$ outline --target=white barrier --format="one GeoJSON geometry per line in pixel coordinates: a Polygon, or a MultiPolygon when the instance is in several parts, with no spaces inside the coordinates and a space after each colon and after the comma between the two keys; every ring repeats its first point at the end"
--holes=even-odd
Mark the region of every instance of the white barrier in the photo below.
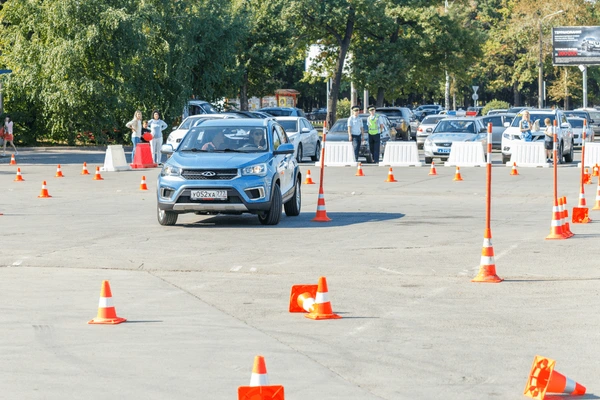
{"type": "Polygon", "coordinates": [[[506,162],[506,166],[511,166],[511,168],[515,162],[517,167],[541,167],[545,168],[549,167],[549,163],[547,161],[546,153],[543,140],[538,142],[514,142],[511,146],[511,155],[510,162],[506,162]]]}
{"type": "Polygon", "coordinates": [[[388,142],[386,145],[383,161],[379,163],[379,166],[413,166],[420,167],[423,165],[419,160],[418,148],[416,142],[411,141],[407,142],[393,141],[395,142],[388,142]]]}
{"type": "MultiPolygon", "coordinates": [[[[597,164],[600,165],[600,143],[588,142],[586,140],[585,149],[585,167],[593,167],[597,164]]],[[[581,167],[581,163],[578,163],[578,167],[581,167]]]]}
{"type": "Polygon", "coordinates": [[[124,150],[122,145],[109,145],[106,152],[105,157],[104,166],[100,170],[105,172],[122,171],[131,170],[131,167],[126,161],[124,150]]]}
{"type": "MultiPolygon", "coordinates": [[[[356,166],[357,164],[354,154],[354,150],[351,142],[331,142],[325,141],[325,166],[356,166]]],[[[315,166],[321,166],[321,160],[317,162],[316,161],[315,166]]]]}
{"type": "Polygon", "coordinates": [[[479,142],[452,142],[450,153],[448,160],[444,165],[447,166],[470,167],[481,167],[486,166],[483,150],[483,145],[479,142]]]}

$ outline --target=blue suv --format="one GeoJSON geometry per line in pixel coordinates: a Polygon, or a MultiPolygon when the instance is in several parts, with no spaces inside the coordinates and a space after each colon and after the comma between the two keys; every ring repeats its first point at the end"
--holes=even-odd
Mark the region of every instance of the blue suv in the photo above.
{"type": "Polygon", "coordinates": [[[301,173],[294,155],[294,146],[289,140],[283,128],[274,119],[221,119],[217,120],[207,120],[189,130],[175,152],[170,144],[162,145],[161,152],[172,155],[164,165],[157,181],[157,217],[160,225],[175,225],[179,214],[193,212],[199,214],[236,214],[249,213],[256,214],[263,225],[275,225],[279,223],[283,205],[287,217],[299,215],[301,207],[301,173]]]}

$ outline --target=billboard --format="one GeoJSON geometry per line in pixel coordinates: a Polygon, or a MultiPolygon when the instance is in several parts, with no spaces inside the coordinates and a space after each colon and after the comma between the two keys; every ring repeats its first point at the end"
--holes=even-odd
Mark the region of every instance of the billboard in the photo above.
{"type": "Polygon", "coordinates": [[[572,26],[570,27],[558,27],[552,29],[552,43],[553,65],[557,66],[580,65],[600,65],[600,26],[580,26],[578,27],[572,26]]]}

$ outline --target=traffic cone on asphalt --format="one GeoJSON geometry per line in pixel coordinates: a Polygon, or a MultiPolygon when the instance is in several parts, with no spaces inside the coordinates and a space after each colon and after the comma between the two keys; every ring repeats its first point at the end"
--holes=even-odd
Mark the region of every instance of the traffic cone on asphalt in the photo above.
{"type": "Polygon", "coordinates": [[[510,175],[512,176],[513,175],[519,175],[518,171],[516,167],[516,162],[513,162],[513,164],[510,175]]]}
{"type": "Polygon", "coordinates": [[[386,178],[385,182],[397,182],[397,180],[395,180],[392,169],[390,166],[388,173],[387,180],[386,178]]]}
{"type": "Polygon", "coordinates": [[[83,164],[81,175],[89,175],[89,172],[87,168],[87,164],[85,161],[83,164]]]}
{"type": "Polygon", "coordinates": [[[317,291],[315,298],[315,306],[314,311],[306,314],[305,313],[305,317],[316,320],[329,319],[338,319],[342,317],[333,313],[331,303],[329,299],[328,292],[327,282],[325,277],[320,277],[319,279],[317,291]]]}
{"type": "Polygon", "coordinates": [[[126,321],[126,318],[121,318],[116,315],[116,311],[113,304],[112,295],[110,287],[109,281],[105,280],[102,283],[100,295],[98,312],[97,317],[87,323],[90,324],[118,324],[126,321]]]}
{"type": "Polygon", "coordinates": [[[460,173],[460,169],[457,165],[455,175],[453,179],[455,181],[462,181],[463,179],[460,173]]]}
{"type": "Polygon", "coordinates": [[[498,283],[504,280],[497,276],[496,272],[494,255],[494,251],[491,240],[491,230],[485,228],[484,237],[480,263],[480,269],[478,275],[470,281],[472,282],[493,283],[498,283]]]}
{"type": "Polygon", "coordinates": [[[310,170],[308,170],[307,173],[306,180],[305,178],[304,184],[314,184],[316,183],[312,180],[310,170]]]}
{"type": "Polygon", "coordinates": [[[58,164],[57,169],[55,176],[55,178],[60,178],[64,177],[63,173],[62,173],[60,164],[58,164]]]}
{"type": "Polygon", "coordinates": [[[311,221],[320,222],[328,222],[332,220],[327,216],[324,195],[322,186],[320,186],[319,191],[317,209],[316,215],[314,219],[311,221]]]}
{"type": "Polygon", "coordinates": [[[577,207],[573,207],[572,214],[572,223],[588,223],[592,221],[589,217],[589,210],[586,205],[586,202],[584,190],[584,186],[582,184],[580,187],[579,202],[577,207]]]}
{"type": "Polygon", "coordinates": [[[97,166],[96,169],[95,175],[93,179],[94,180],[104,180],[104,177],[103,179],[100,173],[100,167],[97,166]]]}
{"type": "Polygon", "coordinates": [[[250,386],[242,386],[238,387],[238,400],[284,400],[284,388],[280,385],[269,385],[267,371],[265,361],[263,356],[259,355],[255,357],[250,383],[250,386]]]}
{"type": "Polygon", "coordinates": [[[597,191],[595,199],[595,204],[592,210],[600,210],[600,176],[598,179],[597,191]]]}
{"type": "Polygon", "coordinates": [[[561,240],[567,238],[564,233],[563,228],[562,221],[559,204],[558,200],[556,200],[552,210],[551,233],[544,239],[549,240],[561,240]]]}
{"type": "Polygon", "coordinates": [[[584,386],[554,370],[556,361],[555,360],[536,355],[534,359],[533,363],[523,395],[536,399],[544,399],[546,393],[564,393],[572,395],[585,395],[586,389],[584,386]]]}
{"type": "Polygon", "coordinates": [[[46,186],[46,181],[43,181],[42,188],[39,196],[37,197],[40,198],[49,198],[53,196],[50,196],[46,186]]]}
{"type": "Polygon", "coordinates": [[[365,176],[363,171],[362,168],[362,163],[359,162],[358,165],[357,171],[355,175],[356,176],[365,176]]]}
{"type": "Polygon", "coordinates": [[[292,286],[290,295],[289,312],[314,312],[314,306],[318,285],[314,284],[315,285],[294,285],[292,286]]]}
{"type": "Polygon", "coordinates": [[[15,160],[15,156],[13,153],[11,156],[11,160],[9,165],[17,165],[16,158],[15,160]]]}
{"type": "Polygon", "coordinates": [[[569,222],[567,204],[567,199],[564,195],[561,199],[562,200],[563,230],[568,236],[569,238],[575,235],[574,234],[570,229],[570,225],[569,222]]]}
{"type": "Polygon", "coordinates": [[[584,184],[590,184],[592,183],[591,176],[589,173],[589,169],[587,168],[585,168],[585,171],[583,179],[584,179],[584,184]]]}
{"type": "Polygon", "coordinates": [[[266,366],[265,361],[263,356],[259,355],[255,357],[250,383],[250,386],[254,387],[259,386],[268,386],[268,378],[266,366]]]}
{"type": "Polygon", "coordinates": [[[437,175],[437,173],[434,162],[432,160],[431,165],[430,171],[428,175],[437,175]]]}
{"type": "Polygon", "coordinates": [[[23,177],[22,176],[20,168],[17,169],[16,178],[13,180],[16,182],[20,181],[24,181],[23,177]]]}
{"type": "Polygon", "coordinates": [[[142,178],[140,186],[140,190],[148,190],[148,188],[146,182],[146,177],[144,176],[142,176],[142,178]]]}
{"type": "Polygon", "coordinates": [[[592,177],[596,177],[599,176],[599,168],[598,164],[595,164],[592,169],[592,177]]]}

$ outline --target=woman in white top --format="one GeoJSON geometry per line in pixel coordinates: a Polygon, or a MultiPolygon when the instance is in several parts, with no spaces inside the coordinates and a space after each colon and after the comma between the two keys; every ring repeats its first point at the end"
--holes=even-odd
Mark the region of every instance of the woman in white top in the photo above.
{"type": "Polygon", "coordinates": [[[151,142],[152,152],[155,164],[161,164],[161,155],[160,150],[163,144],[163,140],[162,131],[167,128],[167,124],[163,121],[162,121],[160,113],[157,109],[153,113],[153,119],[148,121],[148,130],[149,128],[153,137],[151,142]]]}
{"type": "Polygon", "coordinates": [[[134,159],[136,146],[140,143],[141,139],[142,125],[142,114],[140,110],[136,110],[136,111],[132,120],[126,124],[126,127],[132,130],[132,135],[131,139],[133,144],[132,155],[132,159],[131,163],[134,163],[134,159]]]}
{"type": "Polygon", "coordinates": [[[8,115],[5,119],[4,128],[4,135],[3,154],[1,155],[5,156],[6,150],[6,145],[9,141],[14,150],[14,154],[17,156],[18,152],[14,144],[13,127],[13,123],[10,117],[8,115]]]}

